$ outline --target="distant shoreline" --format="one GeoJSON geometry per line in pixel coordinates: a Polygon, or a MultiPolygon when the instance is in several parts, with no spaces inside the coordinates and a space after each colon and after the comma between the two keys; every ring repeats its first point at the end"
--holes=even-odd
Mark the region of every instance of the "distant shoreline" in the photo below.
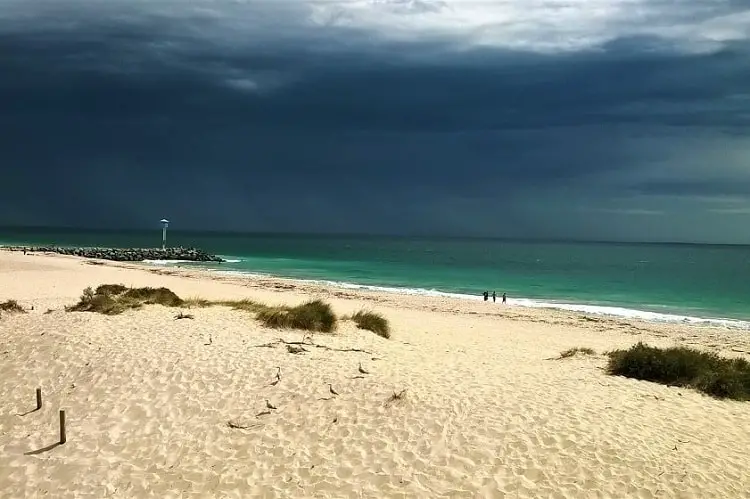
{"type": "MultiPolygon", "coordinates": [[[[662,313],[617,306],[534,299],[519,297],[508,297],[506,306],[536,309],[550,309],[584,314],[590,314],[613,319],[636,319],[651,323],[669,323],[750,330],[750,321],[730,318],[693,316],[675,313],[662,313]]],[[[399,295],[442,297],[464,300],[482,301],[482,296],[416,288],[370,285],[339,281],[297,278],[266,273],[248,272],[237,270],[195,269],[205,272],[226,275],[234,275],[240,278],[268,278],[307,284],[329,286],[337,288],[380,292],[399,295]]],[[[493,303],[491,299],[486,303],[490,306],[503,306],[499,301],[493,303]]],[[[155,266],[155,262],[139,262],[147,266],[155,266]]]]}
{"type": "MultiPolygon", "coordinates": [[[[621,244],[597,248],[595,244],[571,247],[501,243],[493,245],[459,239],[451,242],[404,238],[364,239],[353,237],[340,240],[321,235],[311,239],[287,234],[277,239],[198,236],[191,238],[174,233],[171,244],[207,248],[224,260],[220,265],[187,263],[200,258],[182,258],[178,255],[145,255],[134,258],[109,258],[113,260],[140,261],[148,265],[199,267],[242,275],[254,274],[329,284],[338,288],[379,290],[400,295],[451,296],[464,300],[479,300],[483,290],[507,292],[511,304],[535,308],[557,309],[604,316],[639,319],[656,322],[709,324],[713,326],[750,329],[750,310],[741,298],[749,292],[744,250],[721,248],[692,250],[677,246],[658,249],[658,245],[621,244]]],[[[50,233],[28,238],[33,242],[50,241],[62,246],[154,247],[153,232],[140,237],[50,233]]],[[[30,245],[21,234],[7,234],[5,244],[30,245]]]]}
{"type": "MultiPolygon", "coordinates": [[[[248,280],[271,280],[292,283],[302,286],[312,286],[366,292],[384,293],[395,296],[410,296],[454,299],[481,302],[481,295],[473,295],[459,292],[439,291],[433,289],[367,284],[337,280],[298,277],[241,269],[229,269],[207,268],[202,265],[222,262],[230,264],[240,261],[225,256],[213,261],[190,260],[183,258],[166,259],[152,258],[145,258],[141,260],[115,259],[105,259],[68,252],[64,253],[39,251],[38,254],[58,254],[92,261],[103,260],[113,263],[133,264],[145,269],[162,269],[168,272],[172,270],[179,272],[199,273],[210,279],[227,278],[243,281],[248,280]]],[[[750,321],[732,318],[697,316],[675,312],[657,312],[624,306],[608,305],[551,299],[528,298],[509,295],[507,305],[503,306],[500,302],[494,303],[489,299],[488,306],[551,310],[573,313],[582,316],[593,315],[605,320],[636,320],[651,324],[676,324],[692,326],[750,331],[750,321]]],[[[0,246],[0,250],[11,251],[18,251],[24,247],[0,246]]]]}
{"type": "MultiPolygon", "coordinates": [[[[138,267],[154,270],[162,270],[169,274],[173,270],[180,273],[197,273],[213,279],[222,279],[264,281],[277,281],[304,286],[322,287],[371,293],[385,293],[389,295],[455,299],[478,302],[482,301],[481,295],[474,295],[416,288],[372,285],[332,280],[293,277],[263,272],[244,270],[230,270],[206,268],[198,265],[203,262],[145,262],[136,262],[138,267]],[[184,263],[188,265],[183,267],[179,264],[184,263]]],[[[499,301],[494,303],[489,299],[487,306],[557,311],[573,313],[582,317],[594,315],[605,320],[636,320],[651,324],[676,324],[688,326],[750,330],[750,321],[728,318],[693,316],[675,313],[661,313],[624,307],[537,299],[509,296],[507,305],[503,306],[499,301]]],[[[227,263],[237,261],[226,258],[227,263]]]]}
{"type": "MultiPolygon", "coordinates": [[[[660,312],[610,304],[578,302],[573,300],[557,299],[529,298],[516,296],[508,296],[508,303],[504,306],[566,311],[584,315],[589,314],[611,319],[635,319],[649,323],[680,324],[719,328],[727,328],[741,330],[750,330],[750,321],[736,318],[690,315],[678,311],[660,312]]],[[[365,284],[340,280],[308,278],[241,269],[229,269],[207,268],[199,265],[205,262],[155,261],[136,262],[147,268],[176,269],[187,271],[205,272],[210,277],[215,274],[242,279],[271,279],[304,285],[327,286],[339,289],[386,293],[396,295],[439,297],[482,302],[482,296],[464,293],[412,287],[365,284]]],[[[496,303],[490,298],[486,305],[502,307],[499,296],[496,303]]],[[[240,261],[223,254],[226,263],[236,263],[240,261]]]]}

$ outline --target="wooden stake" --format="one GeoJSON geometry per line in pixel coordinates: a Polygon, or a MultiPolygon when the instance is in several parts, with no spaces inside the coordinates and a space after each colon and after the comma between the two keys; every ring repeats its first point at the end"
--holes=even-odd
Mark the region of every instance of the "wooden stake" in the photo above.
{"type": "Polygon", "coordinates": [[[36,399],[37,405],[36,409],[39,410],[42,408],[42,393],[41,388],[37,388],[36,391],[36,399]]]}
{"type": "Polygon", "coordinates": [[[60,444],[65,444],[66,442],[66,425],[65,412],[64,410],[60,410],[59,414],[60,420],[60,444]]]}

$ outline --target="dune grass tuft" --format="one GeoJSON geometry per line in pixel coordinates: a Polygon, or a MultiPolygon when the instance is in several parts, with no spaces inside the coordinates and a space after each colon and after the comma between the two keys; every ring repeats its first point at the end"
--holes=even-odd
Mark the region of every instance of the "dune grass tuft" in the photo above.
{"type": "Polygon", "coordinates": [[[220,301],[215,303],[218,305],[226,306],[235,310],[239,310],[248,312],[257,313],[273,308],[264,304],[247,299],[242,300],[238,300],[220,301]]]}
{"type": "Polygon", "coordinates": [[[94,289],[87,287],[76,304],[66,307],[66,311],[78,311],[95,312],[107,315],[117,315],[127,310],[140,308],[144,305],[158,304],[170,307],[202,308],[216,306],[223,306],[256,314],[256,318],[267,326],[275,328],[298,329],[314,332],[333,332],[337,325],[337,318],[330,305],[320,300],[313,300],[297,306],[270,306],[250,300],[222,300],[214,301],[195,297],[184,300],[167,288],[129,288],[120,284],[103,284],[94,289]]]}
{"type": "Polygon", "coordinates": [[[71,306],[65,307],[66,311],[73,312],[94,312],[109,315],[114,315],[119,314],[130,308],[138,308],[135,306],[129,306],[117,299],[107,292],[101,293],[96,293],[90,286],[84,289],[77,303],[71,306]]]}
{"type": "Polygon", "coordinates": [[[617,375],[674,386],[693,388],[717,398],[726,398],[738,400],[750,400],[750,363],[743,359],[730,359],[721,357],[716,354],[685,347],[657,348],[638,343],[629,349],[609,352],[608,374],[617,375]]]}
{"type": "Polygon", "coordinates": [[[190,308],[204,308],[211,307],[217,304],[213,301],[198,297],[191,297],[183,300],[183,306],[190,308]]]}
{"type": "Polygon", "coordinates": [[[137,288],[128,288],[119,284],[106,284],[97,287],[95,291],[90,287],[86,288],[79,299],[79,302],[72,306],[66,307],[66,311],[93,312],[109,315],[116,315],[130,309],[136,309],[148,304],[159,304],[170,307],[183,306],[183,301],[175,293],[166,288],[153,288],[149,287],[137,288]]]}
{"type": "Polygon", "coordinates": [[[230,307],[234,310],[239,310],[256,314],[256,318],[266,326],[279,329],[297,329],[315,332],[324,332],[329,333],[335,331],[337,324],[337,318],[330,305],[320,300],[312,300],[298,306],[271,306],[248,299],[241,300],[225,300],[209,302],[207,306],[213,305],[230,307]]]}
{"type": "Polygon", "coordinates": [[[132,288],[128,289],[119,296],[124,299],[143,303],[144,304],[158,304],[169,307],[183,306],[183,300],[170,289],[162,287],[158,288],[143,287],[141,288],[132,288]]]}
{"type": "Polygon", "coordinates": [[[26,310],[15,300],[8,299],[4,302],[0,303],[0,311],[11,313],[26,313],[26,310]]]}
{"type": "Polygon", "coordinates": [[[575,347],[577,348],[572,348],[565,351],[561,352],[559,359],[564,359],[572,357],[579,354],[582,355],[596,355],[596,353],[593,349],[586,347],[575,347]]]}
{"type": "Polygon", "coordinates": [[[384,338],[389,339],[391,334],[389,323],[387,319],[381,315],[375,312],[361,310],[351,316],[351,320],[357,324],[358,328],[371,331],[384,338]]]}
{"type": "Polygon", "coordinates": [[[330,305],[320,300],[313,300],[294,307],[282,306],[272,307],[256,304],[252,305],[257,308],[257,319],[269,327],[275,328],[294,329],[329,333],[335,331],[337,324],[337,318],[330,305]]]}
{"type": "Polygon", "coordinates": [[[101,295],[119,295],[123,293],[129,289],[121,284],[102,284],[95,289],[94,294],[101,295]]]}

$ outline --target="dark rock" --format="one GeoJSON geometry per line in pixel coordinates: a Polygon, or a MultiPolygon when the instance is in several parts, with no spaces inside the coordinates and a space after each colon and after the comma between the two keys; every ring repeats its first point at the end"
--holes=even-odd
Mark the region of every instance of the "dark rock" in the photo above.
{"type": "Polygon", "coordinates": [[[167,248],[163,250],[159,248],[96,248],[74,247],[12,247],[11,250],[20,251],[25,250],[31,252],[47,252],[89,258],[102,259],[116,261],[170,260],[178,260],[200,262],[224,262],[221,258],[196,248],[167,248]]]}

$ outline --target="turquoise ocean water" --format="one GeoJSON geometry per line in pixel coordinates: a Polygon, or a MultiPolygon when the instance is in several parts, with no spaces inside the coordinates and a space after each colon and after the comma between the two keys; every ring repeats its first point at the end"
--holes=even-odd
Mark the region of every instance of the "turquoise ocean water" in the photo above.
{"type": "MultiPolygon", "coordinates": [[[[681,321],[713,318],[715,323],[750,328],[750,247],[704,245],[524,242],[488,239],[418,238],[372,236],[321,236],[185,232],[169,230],[169,246],[196,246],[229,259],[228,263],[199,265],[214,271],[262,274],[310,280],[328,281],[351,287],[362,286],[397,289],[401,292],[419,294],[453,294],[476,299],[484,290],[508,293],[510,303],[571,309],[658,320],[681,321]]],[[[0,244],[148,247],[161,246],[161,231],[109,231],[0,228],[0,244]]]]}

